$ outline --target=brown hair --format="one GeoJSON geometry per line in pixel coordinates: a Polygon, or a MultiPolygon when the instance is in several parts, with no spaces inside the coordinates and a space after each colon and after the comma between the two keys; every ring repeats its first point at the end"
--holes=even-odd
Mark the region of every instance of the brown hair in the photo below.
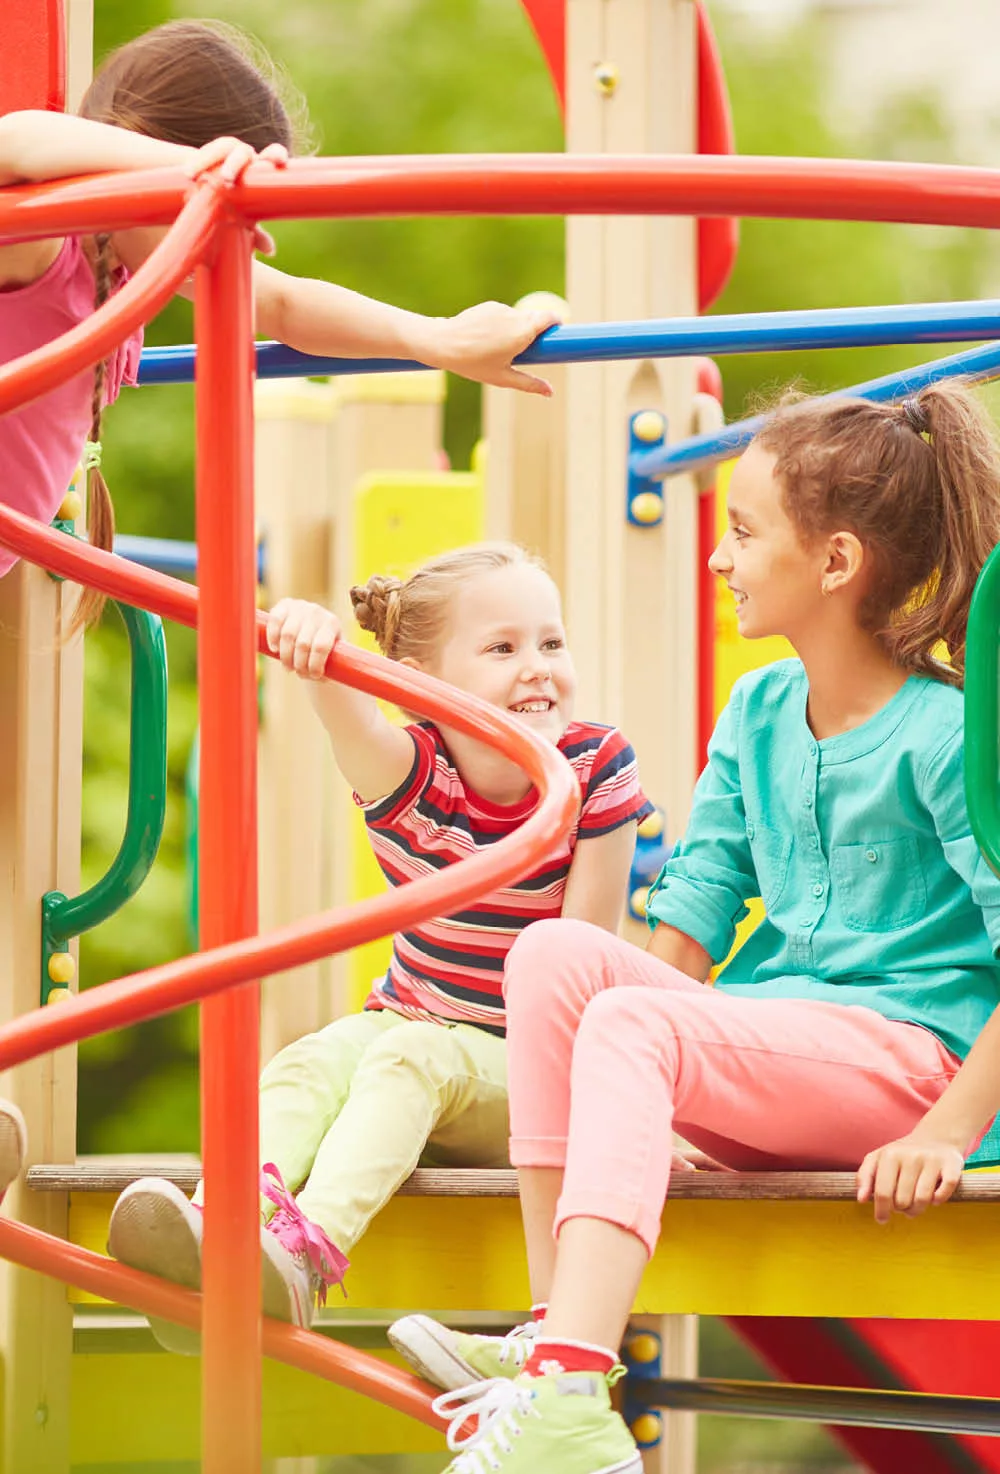
{"type": "MultiPolygon", "coordinates": [[[[103,62],[79,105],[81,116],[168,142],[197,148],[221,135],[240,139],[259,151],[273,142],[289,148],[305,139],[305,109],[301,100],[259,45],[234,27],[216,22],[174,21],[155,28],[111,53],[103,62]]],[[[114,531],[113,505],[103,476],[95,465],[88,474],[88,524],[91,544],[110,550],[114,531]]],[[[107,300],[112,286],[111,239],[106,235],[95,238],[95,309],[107,300]]],[[[74,612],[70,633],[99,618],[105,596],[84,588],[74,612]]],[[[100,442],[107,365],[100,363],[95,371],[90,441],[100,442]]]]}
{"type": "Polygon", "coordinates": [[[864,547],[871,569],[859,615],[897,665],[960,686],[964,675],[966,631],[970,601],[980,569],[1000,537],[1000,449],[985,411],[966,387],[953,383],[933,385],[895,405],[843,397],[813,398],[782,403],[757,435],[757,444],[773,455],[786,510],[807,544],[839,528],[853,531],[864,547]],[[944,643],[949,665],[936,658],[935,649],[944,643]]]}
{"type": "Polygon", "coordinates": [[[364,585],[350,588],[350,597],[356,618],[362,629],[372,633],[384,655],[391,659],[411,658],[425,664],[432,660],[439,646],[447,624],[450,600],[458,587],[478,575],[507,567],[522,565],[533,566],[545,571],[543,563],[516,544],[501,542],[484,542],[453,550],[428,561],[406,580],[376,574],[364,585]]]}

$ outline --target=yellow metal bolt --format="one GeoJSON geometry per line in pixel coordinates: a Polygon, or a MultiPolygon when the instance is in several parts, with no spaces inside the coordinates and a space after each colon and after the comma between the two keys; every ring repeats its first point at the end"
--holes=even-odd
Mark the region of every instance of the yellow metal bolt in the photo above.
{"type": "Polygon", "coordinates": [[[655,1412],[648,1411],[639,1415],[631,1425],[631,1431],[637,1443],[641,1446],[647,1446],[654,1445],[659,1442],[662,1436],[662,1418],[655,1412]]]}
{"type": "Polygon", "coordinates": [[[632,892],[630,898],[630,908],[634,916],[639,917],[644,916],[649,892],[649,887],[643,885],[632,892]]]}
{"type": "Polygon", "coordinates": [[[661,1347],[659,1339],[653,1334],[648,1332],[638,1332],[630,1337],[627,1343],[627,1354],[632,1361],[645,1365],[654,1362],[660,1354],[661,1347]]]}
{"type": "Polygon", "coordinates": [[[53,984],[67,985],[74,979],[76,971],[75,963],[71,954],[67,952],[58,952],[51,955],[48,962],[48,977],[53,984]]]}
{"type": "Polygon", "coordinates": [[[620,76],[618,69],[612,62],[601,62],[594,67],[594,80],[597,91],[604,97],[611,97],[615,92],[619,84],[620,76]]]}
{"type": "Polygon", "coordinates": [[[661,496],[654,492],[641,492],[633,498],[630,504],[631,514],[635,521],[644,525],[651,525],[656,523],[662,518],[663,500],[661,496]]]}
{"type": "Polygon", "coordinates": [[[72,486],[65,495],[56,514],[58,520],[67,521],[76,521],[81,515],[83,508],[82,497],[72,486]]]}
{"type": "Polygon", "coordinates": [[[641,821],[638,827],[638,835],[645,840],[654,840],[660,838],[664,828],[663,815],[658,811],[654,811],[641,821]]]}
{"type": "Polygon", "coordinates": [[[46,1001],[49,1006],[63,1003],[71,1001],[74,996],[69,988],[65,987],[58,987],[50,990],[46,1001]]]}
{"type": "Polygon", "coordinates": [[[665,434],[666,424],[664,417],[660,412],[653,410],[645,410],[637,413],[632,420],[632,432],[635,438],[647,443],[651,443],[661,440],[665,434]]]}

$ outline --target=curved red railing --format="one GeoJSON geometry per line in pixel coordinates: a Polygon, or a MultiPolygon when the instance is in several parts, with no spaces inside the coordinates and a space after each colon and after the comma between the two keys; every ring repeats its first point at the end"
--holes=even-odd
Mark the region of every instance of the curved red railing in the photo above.
{"type": "MultiPolygon", "coordinates": [[[[227,198],[230,209],[247,220],[331,217],[380,217],[437,214],[681,214],[934,224],[987,228],[1000,226],[1000,171],[986,168],[853,160],[710,155],[653,156],[532,154],[526,155],[397,156],[295,160],[284,170],[254,164],[227,198]]],[[[130,172],[126,197],[119,175],[0,191],[0,237],[26,239],[171,222],[192,188],[179,169],[130,172]]]]}
{"type": "MultiPolygon", "coordinates": [[[[544,795],[532,820],[485,855],[393,893],[256,938],[255,662],[263,621],[254,611],[255,559],[252,519],[252,334],[249,223],[261,218],[448,213],[677,213],[859,219],[990,227],[1000,223],[1000,171],[942,166],[866,164],[859,161],[535,156],[490,158],[299,160],[283,171],[256,165],[236,187],[205,179],[195,186],[176,170],[120,175],[1,192],[0,239],[29,238],[174,222],[166,238],[129,285],[80,329],[0,372],[0,412],[8,411],[96,361],[162,303],[194,268],[198,367],[197,493],[201,593],[48,531],[0,505],[0,543],[55,571],[198,628],[202,729],[202,953],[92,990],[62,1009],[34,1011],[0,1028],[0,1069],[107,1028],[141,1020],[200,997],[203,1006],[204,1294],[202,1298],[204,1470],[248,1474],[259,1466],[260,1349],[375,1394],[431,1421],[415,1382],[357,1353],[281,1327],[264,1327],[248,1287],[259,1279],[259,1246],[256,1223],[257,976],[288,968],[462,904],[524,871],[567,827],[579,799],[572,774],[556,753],[501,711],[393,664],[346,647],[333,651],[327,675],[394,700],[493,744],[522,765],[544,795]]],[[[0,1222],[0,1250],[12,1260],[192,1326],[198,1322],[198,1298],[20,1225],[0,1222]]]]}

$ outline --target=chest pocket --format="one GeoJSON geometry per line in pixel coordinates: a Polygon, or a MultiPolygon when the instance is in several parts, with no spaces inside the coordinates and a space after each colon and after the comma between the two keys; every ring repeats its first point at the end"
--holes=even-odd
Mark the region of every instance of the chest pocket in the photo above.
{"type": "Polygon", "coordinates": [[[908,836],[833,847],[831,858],[831,869],[838,894],[841,913],[847,926],[856,931],[892,931],[913,924],[926,909],[926,888],[921,870],[918,844],[914,838],[908,836]]]}
{"type": "Polygon", "coordinates": [[[792,844],[791,835],[782,834],[755,821],[747,820],[746,829],[758,882],[760,895],[766,910],[771,911],[776,907],[785,889],[789,868],[792,844]]]}

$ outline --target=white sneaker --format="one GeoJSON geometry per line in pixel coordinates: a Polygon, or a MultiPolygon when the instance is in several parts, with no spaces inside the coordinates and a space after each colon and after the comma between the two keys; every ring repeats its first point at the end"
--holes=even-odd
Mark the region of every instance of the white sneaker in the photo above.
{"type": "MultiPolygon", "coordinates": [[[[192,1290],[201,1289],[202,1213],[179,1188],[165,1179],[147,1178],[131,1183],[117,1199],[109,1224],[108,1251],[119,1262],[192,1290]]],[[[149,1323],[154,1336],[163,1349],[179,1354],[200,1355],[200,1333],[172,1322],[150,1317],[149,1323]]]]}
{"type": "Polygon", "coordinates": [[[471,1335],[451,1329],[425,1315],[416,1314],[405,1317],[394,1323],[387,1331],[389,1342],[419,1374],[434,1385],[446,1390],[455,1390],[476,1382],[497,1379],[513,1379],[520,1373],[530,1356],[539,1333],[539,1324],[533,1320],[515,1327],[504,1336],[471,1335]]]}
{"type": "Polygon", "coordinates": [[[27,1152],[27,1132],[25,1120],[20,1110],[11,1102],[0,1099],[0,1197],[21,1172],[27,1152]]]}

